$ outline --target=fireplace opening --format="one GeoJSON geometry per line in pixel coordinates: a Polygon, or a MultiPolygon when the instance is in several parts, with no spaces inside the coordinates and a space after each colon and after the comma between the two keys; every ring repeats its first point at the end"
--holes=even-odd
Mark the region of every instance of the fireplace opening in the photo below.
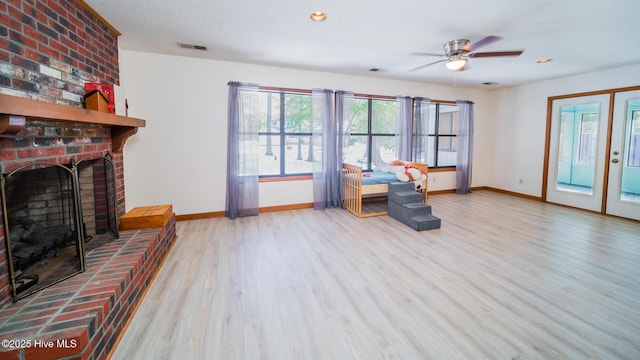
{"type": "Polygon", "coordinates": [[[2,197],[5,237],[13,302],[80,273],[85,270],[85,253],[118,237],[117,225],[114,165],[108,154],[103,158],[73,162],[67,166],[53,163],[40,163],[24,166],[2,177],[2,197]]]}

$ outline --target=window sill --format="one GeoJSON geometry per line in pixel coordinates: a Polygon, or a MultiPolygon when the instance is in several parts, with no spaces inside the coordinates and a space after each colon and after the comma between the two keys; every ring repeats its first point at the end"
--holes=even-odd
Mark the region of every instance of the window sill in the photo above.
{"type": "Polygon", "coordinates": [[[265,182],[275,182],[290,181],[311,180],[313,179],[312,175],[299,175],[301,176],[297,176],[275,177],[269,177],[259,178],[259,182],[261,183],[265,182]]]}
{"type": "Polygon", "coordinates": [[[429,168],[428,172],[447,172],[456,171],[456,167],[455,166],[451,166],[449,167],[429,168]]]}

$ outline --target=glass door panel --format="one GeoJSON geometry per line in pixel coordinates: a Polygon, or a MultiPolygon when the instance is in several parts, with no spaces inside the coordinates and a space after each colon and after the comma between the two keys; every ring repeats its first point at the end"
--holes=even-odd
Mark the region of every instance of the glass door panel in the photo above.
{"type": "Polygon", "coordinates": [[[551,130],[549,148],[549,160],[547,184],[547,201],[596,211],[600,211],[602,206],[604,175],[604,166],[606,151],[607,115],[609,110],[607,94],[554,100],[552,106],[551,130]]]}
{"type": "Polygon", "coordinates": [[[631,100],[629,104],[628,120],[626,126],[627,129],[625,138],[624,161],[622,168],[622,175],[620,199],[627,201],[640,202],[640,100],[631,100]]]}
{"type": "Polygon", "coordinates": [[[559,128],[556,188],[561,191],[576,192],[592,195],[594,182],[597,147],[599,115],[599,103],[577,105],[565,105],[560,108],[560,123],[559,128]]]}
{"type": "Polygon", "coordinates": [[[640,91],[616,93],[612,129],[607,206],[606,212],[610,214],[640,220],[640,91]]]}

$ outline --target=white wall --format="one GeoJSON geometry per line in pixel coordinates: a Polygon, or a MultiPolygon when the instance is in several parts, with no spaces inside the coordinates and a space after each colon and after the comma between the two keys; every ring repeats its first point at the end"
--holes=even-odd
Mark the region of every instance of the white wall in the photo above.
{"type": "Polygon", "coordinates": [[[496,140],[494,157],[495,175],[493,181],[489,181],[487,185],[502,189],[534,196],[541,196],[542,191],[545,143],[547,102],[548,97],[640,85],[640,65],[625,67],[562,78],[492,91],[492,101],[496,110],[495,119],[496,140]],[[518,183],[521,178],[523,183],[518,183]]]}
{"type": "MultiPolygon", "coordinates": [[[[493,123],[494,110],[488,91],[450,86],[318,72],[171,56],[120,50],[120,70],[121,86],[129,104],[129,116],[146,119],[148,125],[129,139],[124,147],[126,203],[127,211],[133,207],[168,203],[174,205],[174,210],[178,215],[223,211],[225,200],[227,109],[228,81],[238,81],[256,83],[260,85],[303,89],[326,88],[381,95],[419,96],[442,100],[470,100],[475,102],[475,129],[473,186],[487,185],[493,181],[493,159],[495,139],[493,123]]],[[[311,181],[261,183],[260,192],[260,207],[313,202],[311,181]]],[[[455,177],[450,173],[433,173],[436,177],[432,189],[455,189],[455,177]]]]}

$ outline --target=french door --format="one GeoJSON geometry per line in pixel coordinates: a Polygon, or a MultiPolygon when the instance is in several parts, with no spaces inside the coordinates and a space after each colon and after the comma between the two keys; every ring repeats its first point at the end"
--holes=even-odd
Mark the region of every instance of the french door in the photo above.
{"type": "Polygon", "coordinates": [[[640,90],[615,94],[610,152],[608,185],[607,192],[606,212],[610,214],[640,220],[640,90]]]}
{"type": "Polygon", "coordinates": [[[606,158],[606,139],[608,123],[609,103],[610,96],[605,94],[555,100],[552,104],[551,131],[549,150],[549,165],[547,183],[547,201],[599,212],[602,206],[605,162],[606,158]]]}
{"type": "Polygon", "coordinates": [[[640,90],[636,91],[607,92],[591,95],[553,99],[550,103],[550,109],[546,189],[546,201],[633,219],[640,220],[640,90]]]}

